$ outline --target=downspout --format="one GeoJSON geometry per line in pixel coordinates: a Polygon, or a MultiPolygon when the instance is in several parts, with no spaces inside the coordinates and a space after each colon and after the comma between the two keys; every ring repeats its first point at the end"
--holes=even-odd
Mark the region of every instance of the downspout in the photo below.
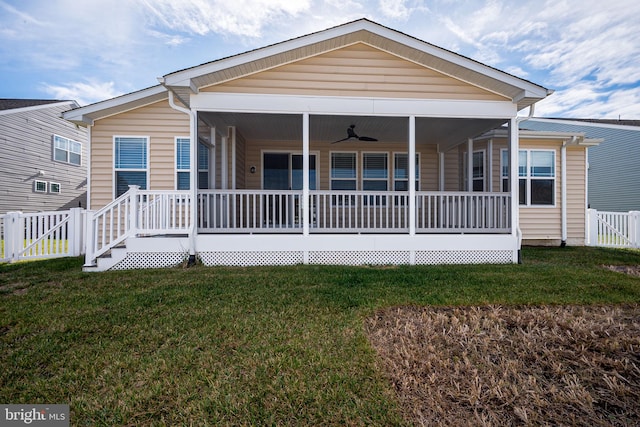
{"type": "Polygon", "coordinates": [[[197,231],[197,208],[193,207],[197,205],[197,163],[198,159],[197,154],[197,127],[196,113],[192,110],[176,105],[174,101],[174,95],[172,91],[168,90],[169,99],[169,104],[172,109],[183,113],[189,115],[190,123],[190,140],[191,144],[190,157],[190,184],[192,203],[192,209],[190,209],[190,220],[191,224],[188,237],[189,243],[189,253],[188,266],[194,265],[196,260],[195,239],[197,231]]]}
{"type": "MultiPolygon", "coordinates": [[[[566,158],[566,148],[568,144],[567,140],[563,142],[561,149],[561,199],[561,247],[565,247],[567,239],[568,232],[567,231],[567,185],[566,181],[567,177],[566,158]]],[[[573,136],[571,142],[571,143],[575,143],[578,137],[573,136]]]]}

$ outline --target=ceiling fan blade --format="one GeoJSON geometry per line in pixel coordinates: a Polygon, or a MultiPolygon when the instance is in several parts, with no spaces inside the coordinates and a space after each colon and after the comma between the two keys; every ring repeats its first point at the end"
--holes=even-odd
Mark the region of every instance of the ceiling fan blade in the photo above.
{"type": "Polygon", "coordinates": [[[330,143],[333,144],[349,140],[350,139],[352,138],[350,137],[346,137],[348,138],[344,138],[330,143]]]}
{"type": "Polygon", "coordinates": [[[375,138],[364,136],[357,138],[361,141],[379,141],[375,138]]]}

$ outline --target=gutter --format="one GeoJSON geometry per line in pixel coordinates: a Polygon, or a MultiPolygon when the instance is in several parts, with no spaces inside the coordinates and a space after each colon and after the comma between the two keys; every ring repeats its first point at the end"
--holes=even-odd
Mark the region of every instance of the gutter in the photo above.
{"type": "Polygon", "coordinates": [[[197,124],[196,113],[190,109],[179,106],[175,103],[173,91],[168,90],[168,99],[170,107],[175,110],[183,113],[189,115],[190,123],[190,142],[191,146],[190,159],[190,187],[192,194],[191,196],[193,205],[190,211],[190,216],[191,226],[189,232],[189,253],[188,266],[194,265],[196,261],[195,238],[197,231],[197,209],[194,207],[197,203],[197,169],[194,174],[194,165],[197,165],[197,132],[196,128],[197,124]]]}

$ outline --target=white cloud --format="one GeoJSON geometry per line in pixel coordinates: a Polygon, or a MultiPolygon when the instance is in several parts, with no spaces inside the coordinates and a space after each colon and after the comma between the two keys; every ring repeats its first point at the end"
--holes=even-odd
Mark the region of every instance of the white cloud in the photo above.
{"type": "Polygon", "coordinates": [[[411,9],[406,6],[407,0],[379,0],[379,7],[381,12],[386,16],[395,19],[401,20],[405,20],[409,17],[411,13],[411,9]]]}
{"type": "Polygon", "coordinates": [[[155,24],[172,30],[185,32],[202,36],[210,33],[227,34],[254,37],[261,36],[263,27],[278,18],[293,17],[310,8],[310,0],[237,0],[233,1],[223,0],[184,0],[180,1],[168,0],[140,0],[155,24]]]}
{"type": "Polygon", "coordinates": [[[43,83],[42,88],[45,92],[57,99],[66,100],[76,100],[81,105],[85,105],[111,98],[121,95],[122,93],[115,90],[115,86],[114,82],[100,82],[92,80],[88,80],[81,82],[74,82],[63,85],[58,85],[43,83]]]}

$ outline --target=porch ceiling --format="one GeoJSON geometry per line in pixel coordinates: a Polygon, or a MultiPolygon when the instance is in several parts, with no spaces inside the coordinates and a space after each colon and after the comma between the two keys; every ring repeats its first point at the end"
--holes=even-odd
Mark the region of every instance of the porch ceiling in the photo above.
{"type": "MultiPolygon", "coordinates": [[[[208,112],[200,114],[200,138],[209,136],[208,126],[224,129],[228,126],[235,126],[238,133],[248,140],[273,141],[302,141],[302,116],[293,114],[220,113],[208,112]]],[[[376,138],[380,142],[408,142],[408,117],[310,115],[310,137],[312,142],[333,142],[347,137],[347,128],[353,124],[357,135],[376,138]]],[[[416,121],[416,143],[427,144],[439,144],[441,151],[445,151],[472,138],[499,127],[505,123],[505,119],[482,119],[432,118],[418,117],[416,121]]],[[[349,141],[340,142],[345,146],[349,141]]]]}

